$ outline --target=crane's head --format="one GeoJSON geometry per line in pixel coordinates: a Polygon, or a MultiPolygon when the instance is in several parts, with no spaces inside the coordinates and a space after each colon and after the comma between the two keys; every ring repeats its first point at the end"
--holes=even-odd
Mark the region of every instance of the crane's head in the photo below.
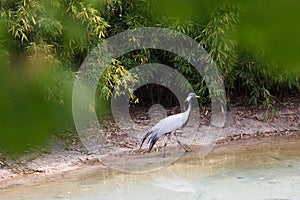
{"type": "Polygon", "coordinates": [[[200,98],[199,96],[198,96],[194,93],[190,93],[186,99],[185,101],[189,102],[191,99],[200,98]]]}

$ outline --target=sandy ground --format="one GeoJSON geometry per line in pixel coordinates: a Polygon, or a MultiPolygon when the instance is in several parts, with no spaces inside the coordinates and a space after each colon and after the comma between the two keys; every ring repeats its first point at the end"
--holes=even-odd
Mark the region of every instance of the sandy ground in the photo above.
{"type": "MultiPolygon", "coordinates": [[[[214,152],[221,151],[225,151],[224,146],[239,143],[245,145],[255,146],[259,143],[273,140],[275,138],[282,138],[288,141],[300,141],[300,104],[297,100],[287,103],[283,103],[275,107],[276,112],[266,117],[266,110],[260,109],[254,109],[242,107],[234,107],[227,113],[226,124],[222,131],[222,135],[218,140],[214,148],[214,152]]],[[[108,168],[99,161],[97,155],[86,150],[83,146],[78,143],[71,144],[67,144],[63,141],[54,138],[50,146],[51,150],[50,153],[28,155],[16,162],[11,160],[0,161],[0,190],[11,186],[29,183],[42,179],[51,179],[51,177],[58,177],[63,176],[71,171],[75,171],[85,168],[91,168],[95,167],[98,169],[107,170],[108,168]]],[[[121,155],[127,152],[137,148],[138,141],[134,141],[130,143],[119,140],[117,141],[112,141],[115,145],[113,149],[119,151],[121,155]]],[[[195,145],[190,147],[192,152],[187,154],[189,158],[194,156],[195,149],[200,148],[195,145]]],[[[208,127],[204,122],[199,128],[204,130],[208,127]]],[[[109,137],[113,137],[114,132],[109,137]]]]}

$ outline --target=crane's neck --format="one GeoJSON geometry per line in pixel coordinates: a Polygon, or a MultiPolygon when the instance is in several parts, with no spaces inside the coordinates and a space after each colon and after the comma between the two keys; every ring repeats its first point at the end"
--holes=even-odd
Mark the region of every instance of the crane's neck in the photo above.
{"type": "Polygon", "coordinates": [[[188,101],[188,106],[187,110],[183,113],[183,119],[184,123],[182,127],[184,127],[187,123],[189,119],[190,114],[192,105],[192,100],[188,101]]]}

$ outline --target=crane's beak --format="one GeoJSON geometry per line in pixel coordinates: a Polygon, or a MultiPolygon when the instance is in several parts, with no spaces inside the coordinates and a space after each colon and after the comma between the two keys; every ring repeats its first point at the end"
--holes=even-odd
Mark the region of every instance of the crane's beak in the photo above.
{"type": "Polygon", "coordinates": [[[200,96],[196,96],[196,98],[200,99],[200,96]]]}

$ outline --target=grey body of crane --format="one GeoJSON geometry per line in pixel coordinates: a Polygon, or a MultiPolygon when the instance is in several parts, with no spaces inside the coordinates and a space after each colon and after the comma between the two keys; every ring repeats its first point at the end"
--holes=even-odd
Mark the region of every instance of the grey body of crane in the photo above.
{"type": "Polygon", "coordinates": [[[163,156],[165,157],[165,149],[167,145],[168,139],[169,141],[172,136],[175,136],[176,139],[178,144],[183,147],[185,151],[188,151],[182,144],[178,139],[176,135],[176,130],[183,127],[187,124],[191,110],[192,104],[192,99],[200,97],[195,95],[197,94],[191,93],[190,93],[186,99],[185,101],[189,102],[188,103],[188,107],[186,111],[185,112],[169,116],[161,120],[154,126],[151,129],[150,128],[142,139],[140,147],[141,148],[146,139],[150,136],[149,141],[148,139],[149,147],[149,152],[150,152],[155,144],[158,140],[160,138],[165,135],[167,136],[167,137],[164,144],[164,152],[163,156]]]}

